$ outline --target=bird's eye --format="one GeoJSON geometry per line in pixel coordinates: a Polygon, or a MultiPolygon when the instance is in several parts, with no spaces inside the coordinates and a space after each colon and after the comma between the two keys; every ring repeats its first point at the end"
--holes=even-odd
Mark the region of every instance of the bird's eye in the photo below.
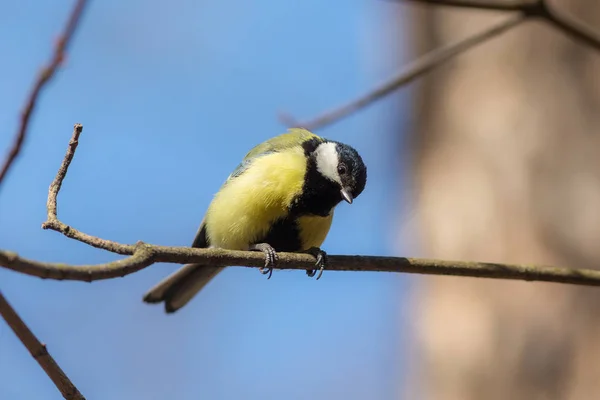
{"type": "Polygon", "coordinates": [[[345,175],[347,173],[347,169],[346,165],[342,163],[338,167],[338,173],[341,175],[345,175]]]}

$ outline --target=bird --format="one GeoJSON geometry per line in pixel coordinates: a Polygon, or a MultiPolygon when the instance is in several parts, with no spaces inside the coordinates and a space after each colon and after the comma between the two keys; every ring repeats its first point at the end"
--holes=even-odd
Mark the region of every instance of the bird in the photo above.
{"type": "MultiPolygon", "coordinates": [[[[260,269],[261,273],[270,275],[277,262],[277,252],[307,252],[316,257],[315,269],[319,270],[319,279],[327,263],[327,253],[320,248],[331,227],[335,207],[342,201],[351,204],[364,190],[367,178],[367,168],[358,152],[349,145],[321,137],[304,128],[290,128],[286,132],[263,142],[252,148],[226,180],[213,198],[197,231],[192,248],[220,248],[234,250],[262,251],[265,255],[265,267],[260,269]]],[[[164,303],[165,313],[170,314],[179,310],[226,267],[187,264],[159,282],[144,295],[143,301],[147,303],[164,303]]],[[[307,275],[313,277],[317,270],[307,270],[307,275]]]]}

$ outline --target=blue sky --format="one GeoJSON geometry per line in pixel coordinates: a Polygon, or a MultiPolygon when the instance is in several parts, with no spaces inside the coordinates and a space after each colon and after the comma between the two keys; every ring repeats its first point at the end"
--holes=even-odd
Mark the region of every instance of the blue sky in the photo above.
{"type": "MultiPolygon", "coordinates": [[[[383,1],[204,1],[182,0],[175,2],[109,0],[90,3],[63,70],[42,96],[24,149],[0,192],[0,246],[34,259],[83,264],[106,262],[117,257],[39,228],[45,217],[46,191],[61,161],[75,121],[85,124],[80,145],[59,197],[59,216],[63,221],[87,233],[128,243],[139,240],[166,245],[189,245],[212,195],[250,147],[286,129],[276,118],[277,111],[288,111],[303,120],[360,94],[389,75],[400,65],[403,31],[397,24],[398,5],[383,1]]],[[[407,321],[404,308],[408,279],[390,274],[326,272],[319,282],[298,271],[276,271],[269,282],[254,269],[228,268],[182,311],[167,317],[160,308],[141,302],[144,291],[179,266],[159,264],[126,278],[92,283],[46,281],[0,269],[1,290],[88,399],[392,399],[399,395],[403,373],[407,321]]],[[[400,96],[394,96],[318,133],[355,146],[370,169],[366,189],[353,205],[340,204],[324,249],[331,254],[392,255],[398,247],[394,228],[402,202],[403,168],[400,125],[405,118],[400,96]]],[[[0,53],[4,55],[0,82],[0,149],[6,150],[18,123],[18,114],[34,75],[47,57],[73,3],[64,0],[44,1],[0,2],[0,53]]],[[[0,399],[61,399],[60,394],[4,323],[0,321],[0,399]]]]}

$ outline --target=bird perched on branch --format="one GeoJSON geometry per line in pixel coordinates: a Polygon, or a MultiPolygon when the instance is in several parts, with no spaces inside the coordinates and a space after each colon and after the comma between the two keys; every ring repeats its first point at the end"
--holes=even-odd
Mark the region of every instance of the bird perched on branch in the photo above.
{"type": "MultiPolygon", "coordinates": [[[[326,264],[326,253],[319,248],[329,232],[335,206],[343,200],[351,204],[362,192],[366,183],[367,171],[361,157],[355,149],[345,144],[320,137],[304,129],[294,128],[285,133],[263,142],[252,149],[229,177],[214,197],[198,230],[192,246],[198,248],[215,247],[236,250],[254,250],[265,252],[265,268],[261,268],[261,273],[270,275],[277,262],[277,251],[290,252],[307,252],[313,254],[317,261],[315,266],[319,271],[318,280],[326,264]]],[[[144,295],[144,301],[150,303],[164,302],[166,313],[173,313],[189,302],[223,267],[188,264],[161,281],[144,295]]],[[[315,275],[315,269],[306,272],[311,277],[315,275]]]]}

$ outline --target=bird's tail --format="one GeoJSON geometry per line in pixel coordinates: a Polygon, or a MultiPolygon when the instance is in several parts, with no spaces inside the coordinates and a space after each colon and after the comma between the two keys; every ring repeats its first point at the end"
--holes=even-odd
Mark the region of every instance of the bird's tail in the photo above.
{"type": "Polygon", "coordinates": [[[221,267],[206,266],[198,264],[187,264],[161,281],[146,293],[143,300],[148,303],[159,303],[164,301],[165,305],[165,311],[168,313],[173,313],[185,305],[211,280],[220,272],[225,268],[221,267]]]}

